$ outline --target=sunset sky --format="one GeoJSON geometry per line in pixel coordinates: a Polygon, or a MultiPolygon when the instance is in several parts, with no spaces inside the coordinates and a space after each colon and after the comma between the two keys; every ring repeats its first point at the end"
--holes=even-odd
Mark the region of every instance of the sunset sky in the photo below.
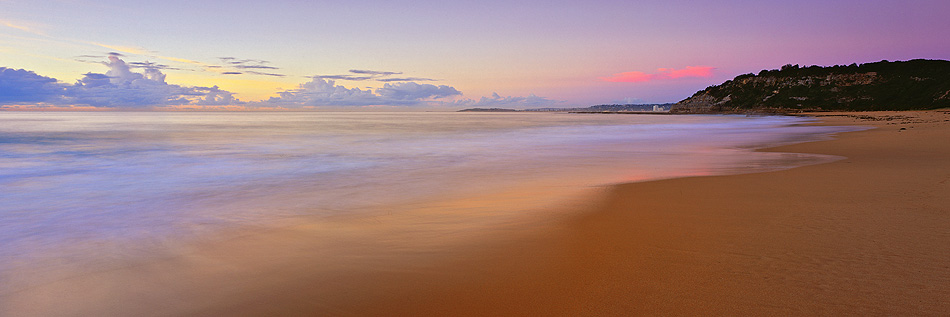
{"type": "Polygon", "coordinates": [[[479,106],[519,108],[584,106],[609,103],[660,103],[680,101],[696,91],[742,74],[780,67],[785,64],[828,65],[914,59],[950,59],[950,1],[942,0],[830,0],[774,1],[751,0],[699,1],[338,1],[156,1],[0,0],[0,108],[56,107],[131,108],[211,106],[245,108],[450,109],[479,106]]]}

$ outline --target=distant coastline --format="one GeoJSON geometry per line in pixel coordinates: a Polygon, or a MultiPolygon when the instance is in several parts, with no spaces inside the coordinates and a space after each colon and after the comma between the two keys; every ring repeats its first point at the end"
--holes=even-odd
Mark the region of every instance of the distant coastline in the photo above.
{"type": "Polygon", "coordinates": [[[668,113],[674,104],[672,103],[665,103],[663,104],[613,104],[597,105],[586,107],[558,108],[537,108],[518,110],[520,109],[500,108],[471,108],[459,110],[458,112],[558,112],[581,113],[630,113],[655,114],[668,113]]]}

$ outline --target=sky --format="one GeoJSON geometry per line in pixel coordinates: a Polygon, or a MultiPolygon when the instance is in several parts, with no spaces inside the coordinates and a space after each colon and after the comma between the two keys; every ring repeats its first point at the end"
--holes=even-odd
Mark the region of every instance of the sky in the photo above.
{"type": "Polygon", "coordinates": [[[446,1],[230,1],[0,0],[0,109],[220,109],[449,110],[474,107],[524,108],[589,106],[594,104],[675,102],[741,74],[779,68],[784,64],[829,65],[916,59],[950,59],[950,0],[820,0],[781,1],[751,0],[691,1],[518,1],[514,0],[446,1]]]}

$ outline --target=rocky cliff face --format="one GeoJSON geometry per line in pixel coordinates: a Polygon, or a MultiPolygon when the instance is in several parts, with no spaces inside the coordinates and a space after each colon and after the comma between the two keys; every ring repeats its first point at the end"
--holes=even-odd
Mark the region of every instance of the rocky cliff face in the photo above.
{"type": "Polygon", "coordinates": [[[934,60],[913,60],[904,62],[892,62],[884,61],[859,65],[823,67],[818,66],[802,67],[788,64],[779,70],[765,70],[757,74],[745,74],[719,85],[709,87],[674,105],[670,112],[681,113],[708,113],[770,111],[859,110],[895,110],[932,109],[950,106],[950,61],[934,60]]]}

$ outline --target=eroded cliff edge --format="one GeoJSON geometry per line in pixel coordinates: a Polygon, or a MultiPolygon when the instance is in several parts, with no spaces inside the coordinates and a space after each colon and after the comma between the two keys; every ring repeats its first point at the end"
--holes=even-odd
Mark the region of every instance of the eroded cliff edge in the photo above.
{"type": "Polygon", "coordinates": [[[786,65],[778,70],[764,70],[756,74],[744,74],[718,85],[711,86],[673,105],[671,111],[675,113],[735,113],[758,112],[788,112],[834,110],[864,111],[883,110],[911,110],[950,107],[950,60],[916,60],[892,62],[886,61],[862,64],[840,65],[827,67],[817,66],[801,67],[797,65],[786,65]]]}

